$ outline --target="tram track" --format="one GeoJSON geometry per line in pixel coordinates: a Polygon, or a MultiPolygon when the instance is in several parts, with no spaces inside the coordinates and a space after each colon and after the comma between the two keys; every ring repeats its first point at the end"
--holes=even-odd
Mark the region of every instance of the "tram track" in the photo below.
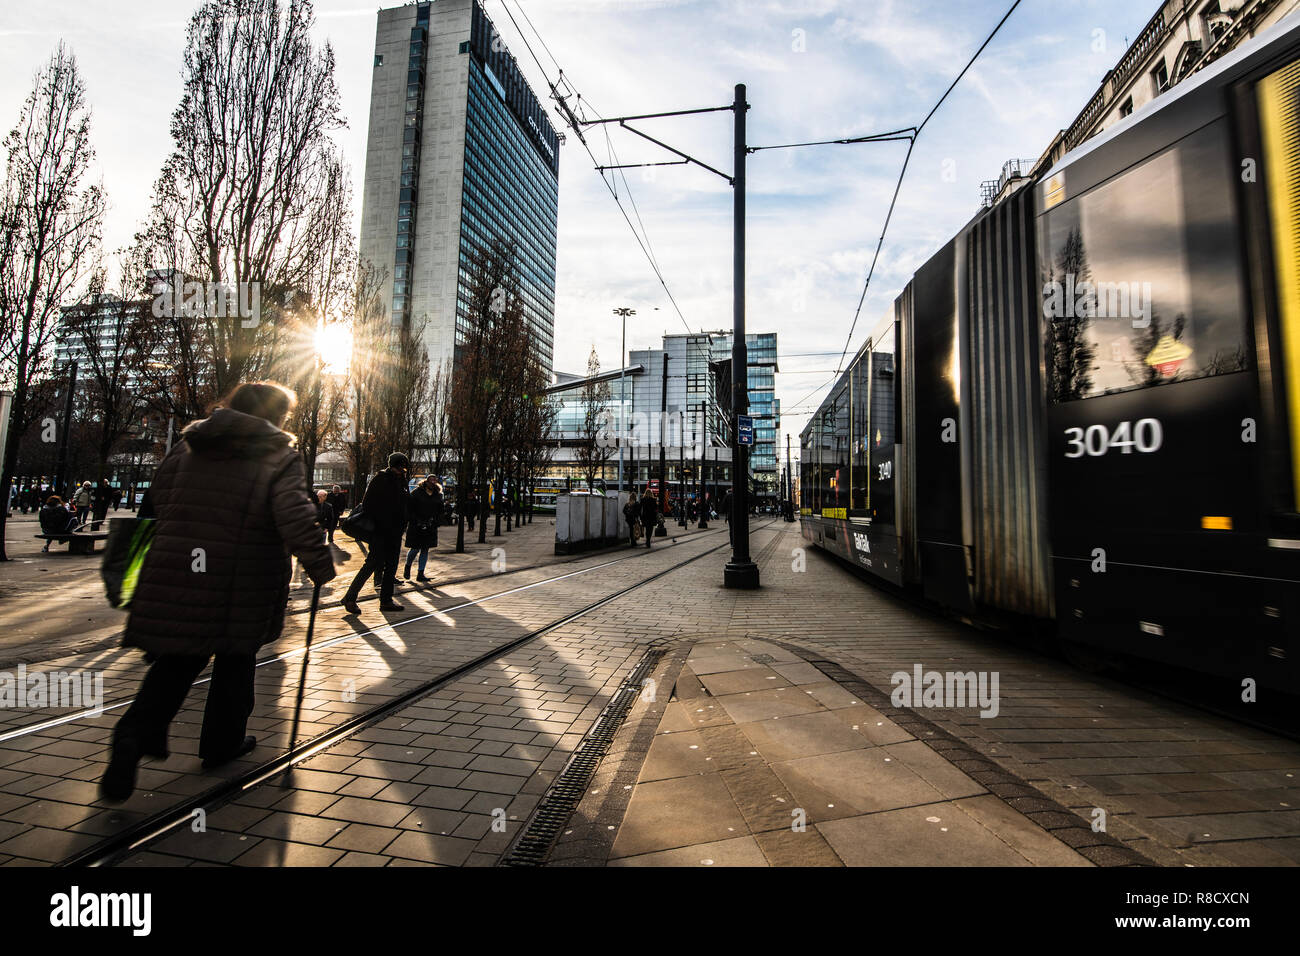
{"type": "MultiPolygon", "coordinates": [[[[269,783],[282,774],[289,781],[293,767],[368,728],[474,671],[645,586],[730,546],[724,541],[595,600],[544,625],[505,642],[347,720],[238,775],[219,782],[197,794],[183,798],[162,811],[149,815],[56,864],[61,867],[110,866],[189,823],[197,809],[209,813],[252,789],[269,783]]],[[[593,567],[499,592],[499,596],[537,587],[597,569],[593,567]]],[[[453,609],[390,623],[386,628],[397,628],[453,609]]],[[[267,663],[303,653],[301,649],[268,659],[267,663]]],[[[631,555],[597,568],[632,559],[631,555]]],[[[332,643],[326,640],[315,649],[323,649],[332,643]]],[[[361,635],[347,635],[333,643],[361,635]]],[[[461,606],[482,603],[487,598],[461,606]]],[[[753,530],[764,530],[770,522],[753,530]]]]}
{"type": "MultiPolygon", "coordinates": [[[[444,607],[433,607],[415,616],[387,623],[380,628],[350,633],[316,643],[316,651],[350,640],[373,636],[376,632],[476,606],[525,590],[549,584],[575,576],[605,569],[627,561],[643,559],[656,551],[643,548],[634,553],[527,584],[507,588],[478,598],[453,602],[444,607]]],[[[0,744],[82,719],[126,707],[133,701],[133,697],[102,704],[100,708],[82,710],[0,732],[0,744]]],[[[495,578],[502,578],[604,556],[600,553],[588,554],[552,563],[525,566],[501,572],[495,572],[442,582],[433,588],[411,589],[407,594],[424,593],[456,585],[495,578]]],[[[298,657],[304,652],[299,647],[259,658],[255,664],[258,668],[298,657]]],[[[723,532],[722,528],[660,546],[659,551],[684,545],[723,532]]],[[[318,612],[341,606],[341,601],[319,606],[318,612]]],[[[201,677],[191,686],[198,686],[209,681],[210,677],[201,677]]],[[[304,611],[289,612],[288,617],[304,611]]]]}

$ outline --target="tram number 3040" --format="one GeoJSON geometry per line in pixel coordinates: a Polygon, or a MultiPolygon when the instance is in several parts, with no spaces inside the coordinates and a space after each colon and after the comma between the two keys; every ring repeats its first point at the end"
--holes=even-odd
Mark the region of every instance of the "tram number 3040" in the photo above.
{"type": "Polygon", "coordinates": [[[1127,421],[1120,422],[1112,432],[1105,424],[1093,424],[1086,428],[1072,427],[1064,430],[1069,447],[1065,454],[1066,458],[1079,458],[1086,455],[1096,457],[1102,456],[1113,449],[1118,449],[1123,454],[1130,454],[1135,450],[1140,453],[1151,453],[1160,449],[1163,439],[1163,430],[1159,420],[1152,418],[1143,418],[1134,423],[1127,421]]]}

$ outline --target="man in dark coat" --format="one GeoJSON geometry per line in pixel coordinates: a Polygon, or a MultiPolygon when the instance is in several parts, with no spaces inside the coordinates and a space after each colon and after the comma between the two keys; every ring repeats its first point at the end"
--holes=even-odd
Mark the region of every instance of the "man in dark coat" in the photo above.
{"type": "Polygon", "coordinates": [[[647,488],[641,499],[641,519],[646,539],[646,545],[647,549],[651,548],[654,535],[654,530],[657,523],[659,507],[657,499],[647,488]]]}
{"type": "Polygon", "coordinates": [[[331,489],[329,497],[330,503],[333,508],[336,520],[341,519],[348,509],[348,493],[343,491],[338,484],[334,484],[331,489]]]}
{"type": "Polygon", "coordinates": [[[374,521],[376,530],[373,540],[368,542],[369,552],[365,562],[352,581],[343,602],[344,609],[353,614],[360,614],[360,609],[356,601],[361,589],[372,574],[380,578],[381,611],[401,611],[406,608],[393,600],[402,536],[407,523],[407,480],[410,464],[405,454],[395,452],[388,457],[388,467],[377,474],[367,487],[360,507],[362,512],[374,521]]]}
{"type": "Polygon", "coordinates": [[[98,531],[106,517],[112,495],[108,479],[101,478],[96,484],[92,494],[92,512],[93,518],[92,531],[98,531]]]}
{"type": "Polygon", "coordinates": [[[338,516],[332,503],[330,494],[323,489],[319,489],[316,494],[315,502],[318,522],[325,532],[328,544],[333,544],[333,536],[338,524],[338,516]]]}
{"type": "Polygon", "coordinates": [[[254,703],[255,652],[281,635],[292,572],[292,554],[297,556],[316,585],[335,577],[332,559],[308,499],[305,464],[281,426],[296,402],[292,392],[272,383],[241,384],[209,418],[191,424],[156,471],[141,516],[156,518],[154,539],[142,567],[122,645],[141,649],[154,660],[137,695],[114,729],[112,756],[100,789],[108,800],[124,800],[134,789],[136,764],[141,756],[167,757],[167,729],[195,679],[215,654],[199,745],[205,768],[222,764],[251,750],[257,741],[244,733],[254,703]]]}

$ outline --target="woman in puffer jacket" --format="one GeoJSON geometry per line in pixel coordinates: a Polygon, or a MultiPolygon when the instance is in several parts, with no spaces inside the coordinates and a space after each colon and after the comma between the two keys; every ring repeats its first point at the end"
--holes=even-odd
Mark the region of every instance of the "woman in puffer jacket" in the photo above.
{"type": "Polygon", "coordinates": [[[122,645],[142,649],[152,663],[136,698],[115,727],[110,762],[100,786],[104,798],[122,801],[132,794],[140,756],[168,757],[167,730],[195,679],[215,655],[198,750],[205,768],[221,765],[252,750],[257,741],[244,733],[253,708],[255,659],[259,648],[281,636],[294,554],[317,586],[335,577],[332,558],[309,497],[304,463],[282,426],[297,400],[293,392],[275,383],[239,385],[207,418],[191,424],[157,470],[141,517],[156,517],[155,535],[133,598],[122,645]]]}

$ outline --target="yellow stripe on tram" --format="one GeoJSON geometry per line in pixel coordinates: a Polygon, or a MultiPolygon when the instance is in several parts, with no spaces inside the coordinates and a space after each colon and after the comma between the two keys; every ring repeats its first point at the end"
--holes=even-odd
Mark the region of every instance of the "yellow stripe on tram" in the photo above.
{"type": "Polygon", "coordinates": [[[1300,511],[1300,61],[1295,61],[1259,82],[1257,92],[1268,182],[1277,287],[1290,427],[1294,505],[1300,511]]]}

